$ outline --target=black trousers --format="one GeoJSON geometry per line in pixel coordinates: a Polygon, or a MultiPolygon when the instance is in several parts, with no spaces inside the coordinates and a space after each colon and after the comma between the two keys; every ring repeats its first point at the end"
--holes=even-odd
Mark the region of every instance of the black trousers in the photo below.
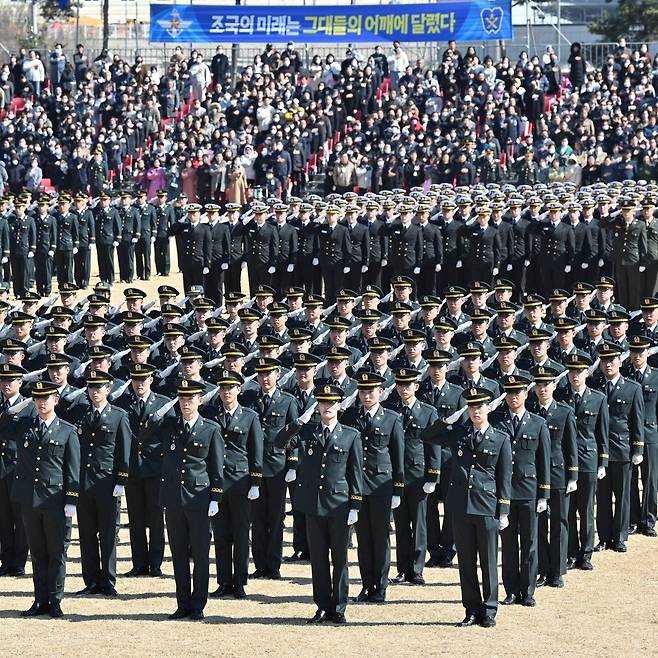
{"type": "Polygon", "coordinates": [[[156,273],[162,276],[168,276],[170,272],[170,241],[169,237],[161,237],[157,236],[155,243],[155,261],[156,273]]]}
{"type": "Polygon", "coordinates": [[[498,606],[498,586],[497,563],[498,541],[498,519],[490,516],[478,516],[460,513],[452,515],[453,529],[458,559],[462,602],[467,614],[495,617],[498,606]],[[482,590],[480,591],[477,568],[478,556],[482,575],[482,590]]]}
{"type": "Polygon", "coordinates": [[[24,508],[22,512],[22,522],[26,529],[32,564],[35,601],[40,604],[51,604],[60,603],[63,597],[66,568],[66,554],[65,543],[67,524],[63,509],[24,508]]]}
{"type": "Polygon", "coordinates": [[[597,473],[578,471],[578,489],[569,495],[569,525],[568,556],[580,562],[591,560],[594,544],[594,508],[597,480],[597,473]]]}
{"type": "Polygon", "coordinates": [[[114,256],[115,247],[111,244],[108,245],[97,243],[97,252],[99,271],[99,279],[104,282],[113,283],[115,275],[114,256]]]}
{"type": "Polygon", "coordinates": [[[404,488],[401,498],[401,503],[393,512],[395,524],[396,544],[396,566],[398,573],[403,573],[408,580],[415,575],[422,575],[427,545],[427,528],[426,524],[427,506],[427,496],[420,486],[409,486],[404,488]]]}
{"type": "Polygon", "coordinates": [[[277,299],[281,297],[281,293],[289,287],[291,286],[294,279],[294,272],[287,272],[288,263],[284,263],[282,264],[277,264],[275,273],[272,276],[272,286],[275,290],[277,299]]]}
{"type": "Polygon", "coordinates": [[[269,574],[279,571],[282,560],[283,532],[285,515],[286,485],[283,475],[273,477],[263,477],[260,492],[259,498],[252,502],[252,553],[256,569],[269,574]]]}
{"type": "Polygon", "coordinates": [[[627,308],[635,309],[639,308],[642,291],[642,273],[639,272],[639,265],[627,265],[615,264],[614,269],[614,277],[616,281],[616,288],[615,301],[627,308]]]}
{"type": "Polygon", "coordinates": [[[331,516],[320,516],[313,514],[306,514],[308,538],[310,553],[313,591],[313,599],[318,609],[323,610],[330,614],[336,612],[344,614],[347,606],[348,598],[348,553],[349,527],[347,523],[348,512],[346,508],[345,511],[331,516]]]}
{"type": "Polygon", "coordinates": [[[427,548],[431,558],[443,558],[452,560],[455,554],[454,541],[451,515],[451,511],[446,501],[451,477],[451,457],[442,454],[442,465],[439,485],[432,494],[428,494],[427,507],[427,548]],[[443,523],[441,523],[439,511],[439,501],[443,501],[443,523]]]}
{"type": "Polygon", "coordinates": [[[319,265],[315,266],[312,263],[312,258],[302,257],[295,268],[294,275],[294,282],[296,286],[304,288],[307,293],[312,294],[321,294],[322,290],[321,273],[319,265]]]}
{"type": "Polygon", "coordinates": [[[223,302],[225,271],[221,269],[221,262],[216,262],[211,264],[209,275],[205,275],[204,284],[204,288],[205,296],[211,299],[219,306],[221,306],[223,302]]]}
{"type": "Polygon", "coordinates": [[[600,541],[608,543],[622,541],[626,541],[628,537],[630,497],[631,462],[609,462],[607,469],[606,476],[598,482],[597,495],[597,528],[600,541]],[[613,496],[614,498],[614,514],[613,511],[613,496]]]}
{"type": "Polygon", "coordinates": [[[248,578],[249,552],[249,532],[251,517],[251,504],[245,493],[234,495],[224,495],[221,500],[219,513],[212,519],[215,549],[217,574],[217,581],[219,585],[246,585],[248,578]]]}
{"type": "Polygon", "coordinates": [[[130,480],[126,486],[126,497],[129,520],[129,528],[132,562],[134,568],[155,570],[160,568],[163,560],[165,544],[164,522],[163,511],[158,501],[160,485],[160,479],[156,477],[130,480]]]}
{"type": "Polygon", "coordinates": [[[209,578],[210,519],[207,514],[207,509],[191,509],[182,507],[167,507],[165,512],[167,532],[172,557],[176,587],[177,608],[184,610],[191,611],[202,611],[207,603],[209,578]],[[193,563],[193,573],[190,572],[190,558],[193,563]]]}
{"type": "Polygon", "coordinates": [[[35,276],[37,293],[43,296],[50,296],[52,289],[52,278],[53,258],[49,256],[47,251],[37,251],[35,254],[35,276]]]}
{"type": "Polygon", "coordinates": [[[363,589],[369,592],[382,591],[386,590],[388,583],[391,555],[389,527],[391,508],[391,496],[365,495],[363,499],[356,527],[358,542],[358,560],[363,589]]]}
{"type": "Polygon", "coordinates": [[[418,298],[427,295],[436,295],[437,289],[437,275],[434,264],[421,266],[421,272],[417,279],[417,294],[418,298]]]}
{"type": "Polygon", "coordinates": [[[352,263],[350,271],[348,274],[344,275],[344,287],[345,287],[351,290],[361,292],[363,288],[364,273],[362,273],[362,263],[352,263]]]}
{"type": "Polygon", "coordinates": [[[54,260],[56,271],[57,280],[58,284],[67,283],[73,283],[73,254],[72,250],[55,250],[54,260]]]}
{"type": "Polygon", "coordinates": [[[248,262],[248,276],[250,292],[251,297],[255,295],[255,292],[260,284],[270,286],[272,281],[272,275],[268,274],[269,266],[259,262],[248,262]]]}
{"type": "Polygon", "coordinates": [[[322,265],[321,268],[322,278],[324,289],[324,295],[327,305],[333,304],[336,300],[336,294],[343,286],[344,277],[342,264],[333,266],[327,265],[322,265]]]}
{"type": "Polygon", "coordinates": [[[536,507],[536,500],[512,500],[510,505],[509,524],[507,528],[501,532],[502,554],[502,577],[505,590],[507,594],[534,596],[536,584],[538,565],[537,543],[538,531],[538,525],[536,507]]]}
{"type": "Polygon", "coordinates": [[[11,499],[11,490],[14,483],[14,475],[12,471],[6,478],[0,479],[0,566],[10,570],[19,570],[24,569],[27,559],[28,548],[26,535],[19,504],[11,499]]]}
{"type": "Polygon", "coordinates": [[[539,536],[539,573],[546,576],[550,579],[556,579],[566,573],[566,565],[568,541],[568,510],[569,500],[564,489],[551,489],[549,498],[547,511],[539,516],[538,532],[539,536]]]}
{"type": "Polygon", "coordinates": [[[134,244],[131,242],[122,240],[117,248],[119,264],[120,277],[121,281],[133,282],[134,274],[134,244]]]}
{"type": "Polygon", "coordinates": [[[464,261],[461,275],[466,277],[465,284],[468,285],[473,281],[483,281],[489,284],[492,282],[493,276],[493,263],[489,263],[473,258],[466,258],[464,261]]]}
{"type": "Polygon", "coordinates": [[[183,275],[183,282],[185,291],[189,290],[192,285],[204,285],[203,264],[202,262],[193,261],[185,263],[185,266],[180,265],[183,275]]]}
{"type": "Polygon", "coordinates": [[[520,301],[523,293],[526,289],[527,270],[523,260],[512,262],[513,268],[511,272],[503,271],[501,275],[509,279],[514,285],[514,297],[515,301],[520,301]]]}
{"type": "Polygon", "coordinates": [[[86,586],[114,587],[116,580],[116,556],[118,511],[120,502],[117,498],[111,495],[99,495],[87,492],[81,492],[79,498],[77,509],[78,525],[83,579],[86,586]]]}
{"type": "Polygon", "coordinates": [[[148,237],[140,237],[135,246],[136,273],[138,278],[143,279],[149,279],[151,275],[151,239],[149,235],[148,237]]]}
{"type": "Polygon", "coordinates": [[[10,257],[11,270],[11,274],[13,285],[14,296],[17,297],[21,295],[28,290],[29,274],[28,267],[30,259],[27,258],[27,254],[23,255],[12,254],[10,257]]]}
{"type": "Polygon", "coordinates": [[[224,281],[225,285],[225,290],[228,292],[242,292],[241,281],[242,266],[241,261],[229,264],[228,270],[226,270],[224,281]]]}
{"type": "MultiPolygon", "coordinates": [[[[295,511],[293,507],[292,517],[293,519],[293,528],[292,526],[293,536],[292,542],[293,548],[293,552],[303,554],[308,557],[309,552],[306,525],[306,517],[305,513],[295,511]]],[[[295,480],[288,484],[288,490],[291,503],[293,503],[297,484],[295,480]]]]}
{"type": "Polygon", "coordinates": [[[91,249],[88,247],[78,247],[78,253],[74,255],[74,277],[76,285],[80,288],[83,289],[88,287],[91,274],[91,249]]]}
{"type": "Polygon", "coordinates": [[[369,264],[369,268],[364,277],[364,283],[367,285],[373,285],[381,288],[382,272],[381,261],[373,261],[371,260],[369,264]]]}
{"type": "Polygon", "coordinates": [[[630,494],[630,524],[639,526],[641,528],[654,528],[656,521],[657,492],[658,488],[658,444],[644,444],[643,461],[639,466],[633,466],[632,470],[630,494]],[[642,494],[640,497],[639,482],[640,475],[642,480],[642,494]]]}

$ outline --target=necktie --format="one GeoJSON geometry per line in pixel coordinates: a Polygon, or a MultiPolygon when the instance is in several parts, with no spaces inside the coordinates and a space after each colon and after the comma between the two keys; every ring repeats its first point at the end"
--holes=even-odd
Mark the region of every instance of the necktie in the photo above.
{"type": "Polygon", "coordinates": [[[327,442],[331,433],[329,428],[328,427],[324,427],[323,430],[323,439],[326,445],[327,442]]]}
{"type": "Polygon", "coordinates": [[[515,413],[512,417],[512,422],[514,433],[516,434],[518,430],[519,424],[519,418],[515,413]]]}
{"type": "Polygon", "coordinates": [[[231,419],[231,415],[230,413],[226,411],[224,414],[224,426],[226,430],[229,427],[231,419]]]}
{"type": "Polygon", "coordinates": [[[144,400],[140,398],[138,401],[138,412],[141,418],[142,415],[143,416],[145,405],[144,400]]]}
{"type": "Polygon", "coordinates": [[[606,385],[606,393],[608,397],[610,396],[613,390],[614,386],[612,382],[610,381],[608,381],[606,385]]]}
{"type": "Polygon", "coordinates": [[[94,410],[93,415],[93,424],[96,425],[100,422],[100,413],[98,410],[94,410]]]}
{"type": "Polygon", "coordinates": [[[539,411],[539,415],[543,418],[546,419],[547,415],[547,409],[543,407],[541,407],[539,411]]]}
{"type": "Polygon", "coordinates": [[[264,412],[267,413],[270,405],[271,399],[269,395],[264,394],[262,398],[264,412]]]}
{"type": "Polygon", "coordinates": [[[582,399],[580,394],[579,393],[575,393],[574,395],[574,399],[576,408],[577,408],[580,406],[581,400],[582,399]]]}
{"type": "Polygon", "coordinates": [[[45,436],[47,431],[47,427],[45,423],[46,422],[40,422],[39,427],[39,437],[42,441],[45,436]]]}
{"type": "Polygon", "coordinates": [[[636,370],[635,373],[635,378],[638,383],[642,383],[643,378],[643,374],[640,370],[636,370]]]}
{"type": "Polygon", "coordinates": [[[476,447],[479,446],[483,439],[483,435],[482,432],[478,431],[475,433],[474,440],[474,444],[476,447]]]}
{"type": "Polygon", "coordinates": [[[405,425],[408,423],[411,417],[411,410],[409,406],[404,405],[403,410],[403,420],[405,425]]]}
{"type": "Polygon", "coordinates": [[[191,433],[191,429],[189,423],[185,422],[184,425],[184,436],[186,440],[189,439],[191,433]]]}

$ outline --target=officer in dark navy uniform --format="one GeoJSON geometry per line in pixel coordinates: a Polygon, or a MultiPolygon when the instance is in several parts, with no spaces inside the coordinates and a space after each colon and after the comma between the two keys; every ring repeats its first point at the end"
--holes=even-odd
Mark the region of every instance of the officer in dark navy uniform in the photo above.
{"type": "Polygon", "coordinates": [[[304,424],[303,416],[280,432],[274,442],[279,448],[286,448],[295,435],[299,446],[298,487],[293,503],[295,509],[306,514],[313,587],[313,598],[318,610],[308,623],[320,623],[328,621],[338,624],[346,623],[345,612],[348,601],[348,553],[349,527],[357,522],[362,499],[364,461],[361,438],[358,431],[339,422],[338,418],[343,392],[339,387],[327,384],[315,388],[314,396],[318,403],[320,423],[304,424]]]}
{"type": "Polygon", "coordinates": [[[136,274],[139,279],[149,281],[151,276],[152,258],[152,244],[156,241],[157,227],[157,220],[156,209],[154,205],[147,202],[147,194],[146,190],[140,189],[136,192],[136,202],[133,207],[139,215],[140,234],[135,247],[136,274]]]}
{"type": "Polygon", "coordinates": [[[518,375],[502,375],[501,384],[506,394],[506,405],[492,414],[490,419],[494,427],[508,435],[512,450],[512,483],[509,524],[501,533],[503,566],[503,583],[506,593],[503,605],[521,604],[527,607],[533,607],[538,567],[538,539],[537,516],[546,511],[550,485],[550,436],[545,422],[538,416],[526,410],[527,390],[531,382],[529,378],[518,375]]]}
{"type": "Polygon", "coordinates": [[[420,275],[423,258],[423,233],[418,225],[411,222],[415,209],[411,206],[402,206],[399,211],[401,220],[392,224],[388,232],[389,248],[389,258],[388,269],[391,278],[398,275],[409,277],[420,275]]]}
{"type": "Polygon", "coordinates": [[[266,220],[267,207],[261,206],[254,206],[254,220],[247,225],[247,244],[246,261],[248,265],[249,288],[253,296],[260,285],[269,285],[276,270],[279,244],[276,228],[266,220]]]}
{"type": "Polygon", "coordinates": [[[57,245],[57,228],[55,218],[49,212],[50,197],[46,196],[39,199],[38,211],[33,217],[36,229],[36,248],[34,260],[37,293],[42,296],[50,296],[52,288],[53,256],[57,245]]]}
{"type": "Polygon", "coordinates": [[[61,602],[64,592],[67,535],[70,519],[74,516],[78,498],[80,466],[80,448],[75,427],[58,418],[55,411],[58,400],[57,386],[49,382],[38,382],[32,387],[33,411],[16,419],[22,434],[17,446],[18,456],[15,480],[12,491],[12,498],[20,506],[32,560],[35,601],[29,609],[21,613],[24,618],[47,614],[54,618],[62,618],[61,602]]]}
{"type": "Polygon", "coordinates": [[[155,246],[155,250],[154,257],[157,274],[163,276],[169,276],[170,270],[170,237],[172,233],[172,229],[176,221],[173,206],[167,202],[168,194],[166,190],[161,189],[156,192],[155,217],[156,217],[155,246]]]}
{"type": "Polygon", "coordinates": [[[35,224],[32,218],[26,215],[26,203],[18,200],[15,205],[15,213],[9,223],[11,235],[10,246],[10,259],[14,296],[18,297],[28,290],[29,273],[32,267],[31,262],[35,255],[37,233],[35,224]]]}
{"type": "Polygon", "coordinates": [[[128,478],[131,436],[127,413],[107,402],[114,378],[105,372],[92,369],[87,371],[85,379],[89,401],[77,424],[81,451],[80,495],[78,505],[78,522],[83,578],[85,586],[79,595],[102,594],[109,597],[116,597],[116,556],[118,509],[128,478]]]}
{"type": "Polygon", "coordinates": [[[512,452],[508,438],[489,423],[489,405],[493,395],[486,389],[473,387],[464,392],[464,398],[468,406],[469,420],[466,424],[452,425],[440,420],[422,433],[423,440],[451,447],[453,461],[452,476],[448,497],[453,516],[453,526],[459,566],[462,601],[466,614],[458,626],[467,627],[479,624],[487,628],[494,627],[498,604],[498,585],[497,564],[498,532],[508,527],[512,476],[512,452]],[[477,569],[478,555],[482,574],[482,591],[479,584],[477,569]]]}
{"type": "Polygon", "coordinates": [[[110,207],[110,194],[102,193],[99,198],[100,203],[95,209],[95,230],[100,281],[112,284],[115,276],[114,255],[115,247],[118,246],[121,235],[121,225],[118,213],[115,208],[110,207]]]}
{"type": "Polygon", "coordinates": [[[331,206],[327,210],[327,223],[319,226],[318,230],[319,250],[319,256],[318,260],[321,271],[324,288],[324,296],[328,304],[332,304],[336,299],[336,292],[343,287],[344,277],[350,272],[351,252],[351,244],[348,229],[343,225],[336,223],[341,210],[337,207],[331,206]]]}
{"type": "Polygon", "coordinates": [[[168,619],[181,619],[202,620],[208,596],[210,532],[210,518],[217,515],[223,489],[224,449],[220,428],[216,423],[199,415],[203,387],[193,380],[181,379],[177,390],[180,415],[166,418],[155,426],[162,440],[163,461],[160,494],[160,503],[165,509],[167,533],[172,556],[176,586],[177,609],[168,619]],[[190,574],[190,558],[195,566],[190,574]]]}
{"type": "Polygon", "coordinates": [[[358,543],[358,560],[363,588],[354,601],[380,603],[385,601],[389,577],[390,559],[390,542],[389,525],[391,509],[399,506],[404,487],[404,434],[400,415],[382,406],[380,401],[386,379],[382,376],[361,370],[357,375],[359,406],[353,404],[341,417],[341,422],[358,430],[361,434],[364,458],[363,475],[364,480],[363,499],[356,528],[358,543]]]}
{"type": "Polygon", "coordinates": [[[203,224],[199,222],[201,206],[197,204],[189,204],[187,208],[187,219],[179,219],[172,231],[181,237],[181,259],[180,266],[183,273],[183,283],[186,291],[193,285],[203,285],[205,275],[209,274],[212,260],[212,238],[208,224],[203,224]]]}
{"type": "Polygon", "coordinates": [[[169,401],[166,397],[154,393],[151,389],[155,367],[148,364],[134,363],[128,368],[132,387],[117,399],[116,405],[127,412],[132,436],[128,481],[126,485],[126,498],[129,521],[132,567],[125,575],[129,577],[138,576],[160,576],[165,544],[164,520],[159,501],[160,478],[162,469],[162,437],[157,433],[149,436],[146,430],[149,418],[169,401]]]}
{"type": "Polygon", "coordinates": [[[122,282],[132,283],[135,271],[135,265],[134,261],[135,251],[135,246],[139,241],[141,234],[141,219],[139,211],[132,204],[132,193],[125,191],[120,196],[121,202],[117,209],[121,226],[121,236],[117,252],[119,262],[120,278],[122,282]]]}

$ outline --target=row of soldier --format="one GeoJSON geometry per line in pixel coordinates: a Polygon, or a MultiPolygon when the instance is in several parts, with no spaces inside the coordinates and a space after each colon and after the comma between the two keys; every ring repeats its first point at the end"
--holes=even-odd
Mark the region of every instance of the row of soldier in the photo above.
{"type": "Polygon", "coordinates": [[[178,607],[171,617],[201,619],[207,598],[211,528],[214,539],[218,586],[212,595],[244,598],[248,577],[280,579],[286,494],[289,489],[294,512],[292,561],[310,559],[317,612],[310,621],[345,622],[349,527],[355,525],[362,587],[356,601],[385,602],[388,583],[423,584],[426,552],[429,566],[449,566],[457,553],[466,615],[462,625],[494,625],[498,602],[496,564],[498,530],[502,534],[504,602],[534,606],[536,585],[563,586],[568,567],[591,570],[594,550],[625,551],[629,532],[655,536],[657,373],[648,363],[658,322],[658,299],[647,297],[633,314],[614,304],[614,280],[604,276],[594,286],[578,281],[572,291],[553,290],[549,300],[527,294],[521,307],[511,302],[515,291],[511,281],[474,282],[469,290],[449,285],[442,298],[426,295],[414,300],[412,279],[396,275],[390,295],[369,284],[360,293],[339,289],[335,305],[293,286],[285,291],[285,301],[276,302],[276,291],[260,283],[252,300],[232,291],[221,309],[193,285],[182,300],[172,286],[159,287],[159,311],[136,287],[125,290],[126,311],[110,306],[110,285],[100,283],[84,301],[65,283],[58,304],[28,292],[17,310],[0,300],[1,313],[10,318],[1,340],[2,446],[0,482],[2,574],[21,575],[30,548],[35,584],[35,603],[25,614],[61,616],[65,557],[73,516],[77,511],[84,587],[80,595],[116,596],[116,535],[119,498],[127,497],[133,567],[127,576],[160,576],[166,530],[173,558],[178,607]],[[389,581],[391,509],[396,532],[396,574],[389,581]],[[248,575],[250,529],[255,572],[248,575]],[[480,593],[476,569],[478,553],[484,577],[480,593]],[[594,496],[599,543],[594,547],[594,496]],[[438,500],[445,502],[440,524],[438,500]]]}

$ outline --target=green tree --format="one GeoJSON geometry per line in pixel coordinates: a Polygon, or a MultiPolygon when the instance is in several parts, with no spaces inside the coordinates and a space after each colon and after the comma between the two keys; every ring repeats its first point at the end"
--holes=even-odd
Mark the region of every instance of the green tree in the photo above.
{"type": "Polygon", "coordinates": [[[655,41],[658,37],[658,0],[619,0],[617,11],[606,14],[592,24],[590,28],[594,33],[603,36],[606,41],[617,41],[620,37],[624,37],[629,41],[655,41]]]}
{"type": "Polygon", "coordinates": [[[59,0],[41,0],[38,4],[42,17],[47,21],[57,19],[68,18],[74,16],[74,2],[69,2],[66,8],[61,8],[59,0]]]}

